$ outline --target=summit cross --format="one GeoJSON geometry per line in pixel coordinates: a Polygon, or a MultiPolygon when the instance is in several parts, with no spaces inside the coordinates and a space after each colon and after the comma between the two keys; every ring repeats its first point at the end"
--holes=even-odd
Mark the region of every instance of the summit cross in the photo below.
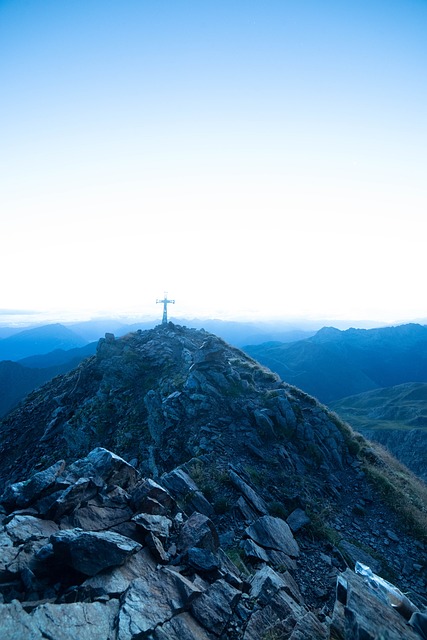
{"type": "Polygon", "coordinates": [[[165,298],[161,300],[157,298],[156,303],[163,303],[163,309],[162,324],[167,324],[168,320],[167,319],[167,305],[170,303],[175,304],[175,300],[168,299],[167,296],[167,292],[165,292],[164,297],[165,298]]]}

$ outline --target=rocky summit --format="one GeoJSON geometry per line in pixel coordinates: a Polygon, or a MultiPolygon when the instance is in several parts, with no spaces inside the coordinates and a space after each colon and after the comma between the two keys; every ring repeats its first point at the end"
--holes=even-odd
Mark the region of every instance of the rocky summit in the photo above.
{"type": "Polygon", "coordinates": [[[72,371],[56,378],[31,394],[0,424],[0,623],[1,637],[13,639],[90,640],[235,640],[418,639],[426,636],[426,487],[395,460],[357,434],[326,407],[210,333],[169,324],[148,331],[132,333],[116,340],[111,333],[99,342],[97,352],[72,371]]]}

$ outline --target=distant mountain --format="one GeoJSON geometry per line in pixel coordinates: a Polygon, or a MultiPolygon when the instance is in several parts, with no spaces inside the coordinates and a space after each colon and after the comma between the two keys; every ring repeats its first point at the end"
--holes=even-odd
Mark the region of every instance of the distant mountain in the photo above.
{"type": "Polygon", "coordinates": [[[34,368],[43,368],[54,367],[70,363],[71,361],[76,366],[85,358],[95,353],[98,342],[92,342],[82,347],[67,350],[61,349],[56,349],[48,353],[35,355],[19,360],[18,363],[25,367],[34,368]]]}
{"type": "Polygon", "coordinates": [[[61,324],[57,323],[24,330],[1,340],[0,341],[0,360],[8,360],[17,361],[32,355],[43,354],[50,352],[56,349],[62,349],[66,350],[86,345],[88,340],[61,324]]]}
{"type": "Polygon", "coordinates": [[[244,347],[247,353],[280,375],[282,379],[303,389],[326,403],[348,396],[381,387],[391,386],[407,382],[427,382],[427,327],[416,323],[398,326],[372,329],[350,329],[343,331],[329,327],[321,329],[313,336],[305,340],[289,344],[268,343],[255,346],[251,345],[244,347]]]}
{"type": "Polygon", "coordinates": [[[0,362],[0,417],[4,416],[13,408],[29,393],[58,375],[70,371],[79,365],[83,360],[96,352],[97,341],[82,347],[69,350],[56,350],[50,353],[28,357],[18,362],[8,360],[0,362]]]}
{"type": "Polygon", "coordinates": [[[383,445],[388,449],[402,462],[427,482],[427,383],[407,383],[391,387],[378,389],[342,399],[330,405],[340,416],[366,437],[383,445]]]}
{"type": "Polygon", "coordinates": [[[217,335],[233,346],[241,347],[246,344],[258,344],[263,342],[275,340],[286,343],[307,338],[314,335],[315,330],[299,328],[293,324],[285,322],[250,322],[228,321],[216,319],[199,319],[178,320],[179,324],[198,329],[204,329],[217,335]]]}

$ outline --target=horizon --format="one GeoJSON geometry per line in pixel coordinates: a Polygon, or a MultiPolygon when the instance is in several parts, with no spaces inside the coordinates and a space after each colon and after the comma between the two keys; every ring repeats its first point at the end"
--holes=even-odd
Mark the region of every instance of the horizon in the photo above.
{"type": "Polygon", "coordinates": [[[1,103],[0,202],[3,244],[0,265],[3,274],[0,307],[48,314],[156,314],[155,301],[166,289],[179,303],[179,314],[237,318],[286,317],[296,318],[369,319],[380,323],[427,316],[427,303],[424,297],[427,130],[424,106],[427,102],[427,3],[404,0],[363,0],[351,2],[303,0],[273,1],[263,5],[253,0],[179,1],[106,3],[99,0],[62,3],[40,0],[23,2],[0,2],[0,81],[6,89],[1,103]]]}
{"type": "MultiPolygon", "coordinates": [[[[252,325],[259,328],[288,331],[299,330],[316,331],[328,326],[344,330],[350,328],[367,329],[398,326],[408,324],[427,324],[427,318],[404,318],[391,320],[343,318],[275,316],[262,316],[258,317],[240,316],[219,317],[206,315],[193,315],[187,316],[175,313],[168,308],[168,320],[176,324],[183,322],[199,324],[203,322],[210,322],[252,325]]],[[[88,313],[45,312],[41,311],[0,309],[0,328],[27,329],[54,324],[71,325],[84,323],[109,322],[125,325],[131,325],[141,323],[153,323],[162,324],[162,313],[128,313],[124,312],[115,314],[103,313],[96,314],[88,313]]]]}

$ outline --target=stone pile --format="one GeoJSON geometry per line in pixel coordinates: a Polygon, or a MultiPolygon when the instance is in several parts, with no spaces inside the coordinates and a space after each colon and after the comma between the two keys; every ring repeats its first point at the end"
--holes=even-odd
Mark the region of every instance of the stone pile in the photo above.
{"type": "MultiPolygon", "coordinates": [[[[300,509],[290,519],[293,529],[281,518],[258,512],[252,503],[253,518],[243,523],[239,540],[229,532],[218,534],[213,507],[183,468],[165,474],[156,481],[143,477],[126,461],[104,448],[96,448],[85,457],[69,465],[60,461],[26,481],[8,485],[1,498],[0,561],[0,636],[12,640],[203,640],[228,639],[254,640],[280,638],[296,640],[377,638],[379,624],[395,631],[388,638],[420,638],[401,615],[375,597],[363,582],[363,578],[348,570],[338,577],[337,599],[332,620],[321,616],[306,604],[297,582],[300,547],[294,535],[308,520],[300,509]],[[236,550],[246,558],[250,571],[238,567],[236,550]],[[221,544],[228,539],[234,544],[221,544]]],[[[240,481],[240,499],[245,501],[250,493],[240,481]]],[[[242,510],[235,504],[233,510],[237,517],[242,510]]]]}

